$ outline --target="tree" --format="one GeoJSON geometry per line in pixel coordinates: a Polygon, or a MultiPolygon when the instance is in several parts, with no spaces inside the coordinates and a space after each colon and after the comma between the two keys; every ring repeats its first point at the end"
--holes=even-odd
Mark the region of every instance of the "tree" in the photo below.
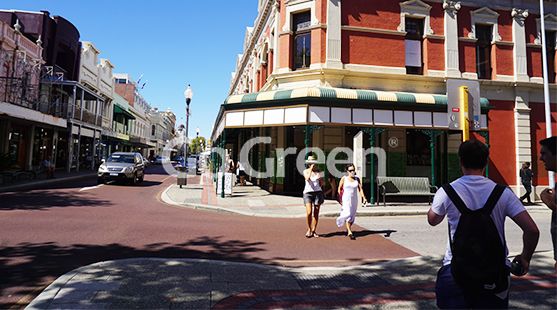
{"type": "Polygon", "coordinates": [[[204,137],[200,136],[197,137],[191,140],[189,147],[190,154],[198,154],[203,151],[205,150],[206,144],[206,140],[204,137]]]}

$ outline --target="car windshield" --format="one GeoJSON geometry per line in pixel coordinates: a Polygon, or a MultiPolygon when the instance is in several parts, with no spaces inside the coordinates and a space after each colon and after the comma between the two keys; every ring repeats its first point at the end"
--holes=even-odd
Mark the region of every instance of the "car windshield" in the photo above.
{"type": "Polygon", "coordinates": [[[134,155],[111,155],[108,159],[107,161],[109,162],[122,163],[134,163],[134,155]]]}

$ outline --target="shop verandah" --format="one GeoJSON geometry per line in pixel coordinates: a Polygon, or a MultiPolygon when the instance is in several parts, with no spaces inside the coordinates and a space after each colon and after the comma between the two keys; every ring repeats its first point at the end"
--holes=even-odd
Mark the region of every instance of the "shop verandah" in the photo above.
{"type": "MultiPolygon", "coordinates": [[[[303,90],[270,92],[244,95],[240,98],[231,96],[222,107],[214,134],[213,147],[226,148],[228,156],[236,162],[240,159],[240,153],[247,140],[258,137],[270,137],[270,143],[260,143],[250,148],[247,162],[254,170],[273,173],[267,177],[249,176],[252,182],[274,193],[300,195],[303,188],[303,179],[296,166],[296,160],[301,151],[305,157],[310,153],[305,148],[319,148],[328,160],[334,148],[343,147],[353,150],[383,149],[385,153],[385,175],[392,177],[427,177],[432,185],[439,186],[460,176],[460,172],[457,151],[462,138],[460,132],[449,130],[447,113],[446,96],[435,95],[320,88],[308,88],[303,90]],[[281,156],[280,149],[296,148],[295,154],[281,156]],[[265,159],[271,159],[273,164],[266,168],[265,159]],[[283,177],[276,173],[283,169],[283,177]],[[273,98],[265,101],[258,99],[273,98]]],[[[334,159],[355,162],[363,181],[366,195],[377,197],[376,178],[380,169],[380,157],[370,152],[358,161],[341,152],[334,159]]],[[[489,143],[487,128],[487,101],[482,99],[482,130],[474,135],[478,138],[489,143]]],[[[330,173],[324,163],[319,167],[325,174],[325,180],[330,173]]],[[[344,164],[337,164],[337,169],[343,171],[344,164]]],[[[213,160],[219,162],[219,156],[213,156],[213,160]]]]}

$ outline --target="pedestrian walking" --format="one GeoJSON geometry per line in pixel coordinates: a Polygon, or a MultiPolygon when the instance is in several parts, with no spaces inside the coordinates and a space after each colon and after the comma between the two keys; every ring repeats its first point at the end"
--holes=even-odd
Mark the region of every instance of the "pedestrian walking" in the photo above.
{"type": "Polygon", "coordinates": [[[532,204],[531,200],[530,195],[532,191],[532,182],[533,174],[531,169],[530,168],[530,162],[525,162],[522,166],[520,173],[521,182],[527,192],[524,195],[520,197],[520,201],[523,202],[525,198],[526,200],[527,198],[527,202],[530,206],[532,204]]]}
{"type": "Polygon", "coordinates": [[[308,229],[305,236],[308,238],[315,237],[319,237],[316,230],[318,224],[320,207],[324,201],[324,195],[322,190],[323,182],[321,173],[316,165],[318,162],[313,156],[309,156],[306,162],[306,169],[302,172],[305,180],[305,186],[303,192],[303,198],[306,209],[306,214],[308,229]]]}
{"type": "MultiPolygon", "coordinates": [[[[542,191],[540,197],[543,203],[552,211],[550,229],[552,240],[555,264],[554,267],[557,273],[557,210],[557,197],[555,190],[557,187],[557,182],[552,189],[549,188],[542,191]]],[[[549,171],[557,172],[557,136],[554,136],[540,141],[541,149],[540,159],[544,164],[546,170],[549,171]]]]}
{"type": "Polygon", "coordinates": [[[245,186],[246,184],[246,179],[247,173],[246,175],[245,169],[241,161],[238,161],[237,164],[237,171],[239,179],[240,184],[241,186],[245,186]]]}
{"type": "Polygon", "coordinates": [[[356,238],[351,229],[354,222],[359,201],[358,193],[360,195],[365,205],[367,201],[364,194],[360,180],[356,175],[356,170],[354,164],[348,164],[346,168],[347,175],[342,177],[339,184],[339,198],[341,201],[341,211],[339,216],[336,220],[336,223],[339,228],[345,226],[347,230],[347,235],[351,240],[355,240],[356,238]]]}
{"type": "Polygon", "coordinates": [[[523,205],[512,191],[506,187],[495,183],[484,176],[486,166],[488,162],[489,151],[486,145],[476,140],[461,143],[458,152],[463,176],[438,190],[427,216],[429,225],[435,226],[441,223],[446,214],[449,226],[449,240],[442,266],[437,274],[436,289],[437,306],[442,309],[467,308],[508,308],[511,262],[507,259],[508,251],[506,246],[504,225],[506,217],[510,217],[523,231],[523,250],[515,259],[516,265],[523,269],[514,273],[521,276],[528,272],[531,258],[537,245],[539,234],[538,228],[523,205]]]}

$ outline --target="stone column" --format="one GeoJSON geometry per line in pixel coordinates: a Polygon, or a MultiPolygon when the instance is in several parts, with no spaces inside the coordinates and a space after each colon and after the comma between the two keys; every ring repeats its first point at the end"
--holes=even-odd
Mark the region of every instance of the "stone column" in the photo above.
{"type": "Polygon", "coordinates": [[[514,72],[514,77],[515,81],[529,82],[529,79],[527,71],[527,60],[526,37],[524,23],[525,20],[528,15],[528,10],[513,8],[511,14],[513,18],[512,27],[513,38],[514,46],[513,52],[514,72]]]}
{"type": "Polygon", "coordinates": [[[25,169],[28,170],[32,170],[33,150],[34,145],[35,129],[35,125],[30,125],[32,126],[28,127],[29,138],[27,142],[27,150],[26,161],[26,165],[25,169]]]}
{"type": "MultiPolygon", "coordinates": [[[[520,180],[520,170],[523,162],[531,162],[532,158],[532,154],[531,127],[529,101],[529,93],[527,89],[522,90],[517,88],[515,91],[515,106],[514,110],[515,120],[515,152],[516,156],[515,169],[515,191],[519,196],[523,189],[520,180]]],[[[536,193],[534,189],[532,193],[536,193]]]]}
{"type": "Polygon", "coordinates": [[[458,32],[457,13],[461,6],[460,2],[445,0],[443,4],[444,12],[444,24],[445,46],[445,71],[447,77],[460,78],[461,74],[459,67],[459,47],[458,32]]]}
{"type": "Polygon", "coordinates": [[[11,123],[9,120],[0,120],[0,154],[4,154],[8,153],[9,149],[9,138],[11,123]]]}
{"type": "Polygon", "coordinates": [[[52,163],[56,168],[57,157],[58,151],[57,153],[58,143],[58,138],[59,132],[58,134],[58,129],[54,129],[53,132],[52,150],[52,154],[51,159],[52,163]]]}
{"type": "Polygon", "coordinates": [[[342,69],[343,65],[341,59],[341,0],[327,0],[327,20],[326,43],[326,67],[329,68],[342,69]]]}

